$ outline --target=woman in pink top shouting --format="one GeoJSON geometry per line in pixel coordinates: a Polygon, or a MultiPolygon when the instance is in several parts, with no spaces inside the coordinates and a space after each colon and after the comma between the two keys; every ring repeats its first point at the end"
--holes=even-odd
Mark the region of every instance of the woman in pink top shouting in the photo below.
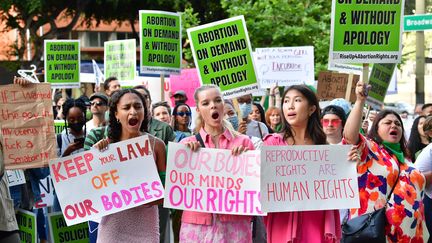
{"type": "MultiPolygon", "coordinates": [[[[320,122],[320,109],[318,101],[313,91],[304,85],[293,85],[288,88],[282,97],[282,111],[285,129],[282,134],[270,134],[264,138],[264,145],[280,145],[284,146],[301,145],[321,145],[326,144],[326,137],[320,122]]],[[[316,243],[323,242],[339,242],[341,237],[339,210],[323,210],[321,211],[279,212],[275,213],[268,213],[264,220],[267,231],[267,242],[312,242],[316,243]]]]}
{"type": "MultiPolygon", "coordinates": [[[[234,156],[238,155],[243,152],[254,149],[252,142],[247,136],[240,134],[234,130],[228,121],[224,120],[224,103],[222,95],[218,87],[213,85],[202,86],[196,90],[194,96],[196,103],[197,118],[195,130],[201,137],[206,148],[231,149],[234,156]]],[[[180,233],[180,242],[252,242],[251,221],[251,216],[226,215],[187,211],[183,211],[181,228],[180,233]]],[[[181,140],[181,143],[185,144],[195,152],[201,146],[195,135],[181,140]]]]}

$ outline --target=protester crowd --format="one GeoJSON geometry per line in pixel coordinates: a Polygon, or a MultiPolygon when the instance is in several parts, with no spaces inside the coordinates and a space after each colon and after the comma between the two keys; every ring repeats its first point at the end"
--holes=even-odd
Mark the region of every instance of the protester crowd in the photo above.
{"type": "MultiPolygon", "coordinates": [[[[432,104],[423,105],[423,114],[412,115],[413,123],[407,122],[396,112],[389,110],[372,110],[364,108],[369,86],[358,81],[356,88],[356,102],[352,105],[343,99],[334,99],[327,107],[321,107],[315,93],[306,85],[295,85],[285,88],[276,86],[270,89],[268,104],[254,102],[253,96],[249,94],[227,101],[217,86],[202,86],[195,91],[194,97],[188,97],[184,91],[179,90],[171,95],[175,102],[171,107],[170,102],[154,102],[148,89],[142,85],[127,89],[122,88],[116,77],[109,77],[104,84],[104,92],[96,92],[88,97],[73,98],[56,95],[53,101],[54,119],[64,121],[64,130],[57,135],[57,156],[63,157],[96,147],[103,151],[109,144],[148,134],[160,180],[165,182],[167,159],[166,154],[168,142],[183,143],[194,152],[201,147],[227,149],[235,156],[249,150],[259,150],[262,145],[283,146],[308,145],[331,145],[352,144],[351,152],[340,156],[357,164],[360,207],[352,209],[269,213],[265,216],[249,216],[206,213],[166,209],[162,205],[162,200],[157,201],[103,217],[100,223],[89,222],[90,242],[233,242],[340,242],[342,235],[341,225],[347,221],[386,206],[387,222],[385,230],[387,242],[427,242],[432,228],[432,158],[432,104]],[[191,107],[185,102],[193,98],[197,107],[191,107]],[[175,239],[170,239],[171,229],[175,239]],[[192,109],[197,109],[194,118],[192,109]],[[195,126],[191,127],[193,119],[195,126]]],[[[3,156],[0,149],[1,174],[0,195],[0,242],[20,242],[13,207],[32,210],[34,203],[41,198],[36,182],[50,174],[47,168],[25,170],[28,183],[8,188],[4,169],[3,156]]],[[[47,242],[46,210],[37,209],[37,226],[40,242],[47,242]]],[[[58,200],[55,196],[53,211],[61,211],[58,200]]],[[[15,83],[25,85],[25,81],[16,78],[15,83]]]]}

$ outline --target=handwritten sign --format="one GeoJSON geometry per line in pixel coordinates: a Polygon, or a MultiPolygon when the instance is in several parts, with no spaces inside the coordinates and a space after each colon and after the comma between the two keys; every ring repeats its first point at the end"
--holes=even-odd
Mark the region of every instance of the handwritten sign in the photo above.
{"type": "Polygon", "coordinates": [[[168,148],[168,157],[166,185],[164,207],[201,212],[206,212],[224,214],[249,215],[262,215],[259,199],[260,157],[259,151],[249,151],[237,156],[232,156],[230,150],[200,148],[197,152],[193,152],[184,145],[170,142],[168,148]]]}
{"type": "Polygon", "coordinates": [[[387,89],[388,89],[393,76],[396,64],[374,64],[369,79],[369,83],[372,87],[366,100],[366,103],[370,105],[375,109],[380,110],[384,102],[384,99],[387,93],[387,89]]]}
{"type": "MultiPolygon", "coordinates": [[[[348,85],[349,76],[348,74],[328,72],[320,72],[318,77],[317,96],[320,99],[327,100],[331,100],[337,98],[345,98],[346,92],[348,85]]],[[[355,85],[359,80],[359,75],[354,75],[353,77],[350,95],[350,102],[355,102],[356,98],[355,93],[355,85]]]]}
{"type": "Polygon", "coordinates": [[[50,172],[67,225],[72,225],[90,220],[98,219],[104,216],[145,204],[163,198],[163,187],[158,174],[149,141],[147,135],[108,145],[109,149],[102,153],[95,149],[50,161],[50,172]]]}
{"type": "Polygon", "coordinates": [[[343,156],[347,156],[351,146],[345,145],[322,145],[318,146],[263,146],[261,150],[261,198],[262,208],[264,212],[273,212],[296,211],[359,208],[359,202],[356,163],[344,160],[343,156]]]}
{"type": "Polygon", "coordinates": [[[35,204],[35,208],[42,208],[46,207],[53,206],[54,200],[54,188],[52,180],[51,181],[51,176],[47,176],[47,177],[41,180],[39,180],[39,185],[41,200],[37,201],[35,204]]]}
{"type": "Polygon", "coordinates": [[[16,210],[16,218],[18,225],[21,242],[32,243],[37,243],[37,232],[36,215],[32,212],[21,209],[16,210]]]}
{"type": "Polygon", "coordinates": [[[257,75],[260,82],[260,88],[271,88],[276,83],[280,86],[288,86],[296,84],[314,84],[314,46],[304,46],[302,47],[290,47],[268,48],[256,48],[255,52],[256,58],[257,75]]]}
{"type": "Polygon", "coordinates": [[[0,110],[0,123],[4,156],[6,169],[21,169],[43,167],[47,165],[50,159],[56,158],[56,145],[53,120],[51,93],[51,88],[50,84],[30,84],[26,86],[12,84],[0,86],[0,99],[1,103],[0,110]]]}
{"type": "Polygon", "coordinates": [[[52,242],[64,242],[85,243],[89,243],[89,228],[87,222],[82,223],[71,226],[67,226],[67,225],[63,216],[61,212],[53,213],[48,214],[48,219],[50,234],[52,242]]]}
{"type": "MultiPolygon", "coordinates": [[[[136,43],[135,39],[130,39],[128,40],[122,40],[110,41],[104,42],[104,65],[105,77],[116,77],[119,81],[124,82],[129,82],[134,81],[135,77],[136,69],[136,43]]],[[[98,77],[98,73],[96,71],[96,77],[98,77]]]]}
{"type": "Polygon", "coordinates": [[[9,186],[9,187],[18,185],[25,184],[26,182],[25,176],[23,170],[6,170],[7,178],[9,186]]]}
{"type": "MultiPolygon", "coordinates": [[[[196,68],[191,68],[193,69],[182,69],[181,71],[181,75],[170,75],[170,82],[171,92],[174,94],[176,91],[181,90],[185,91],[186,95],[187,95],[188,99],[186,103],[191,107],[195,107],[194,94],[195,90],[199,87],[201,86],[196,68]]],[[[174,104],[174,98],[171,98],[172,104],[174,104]]]]}

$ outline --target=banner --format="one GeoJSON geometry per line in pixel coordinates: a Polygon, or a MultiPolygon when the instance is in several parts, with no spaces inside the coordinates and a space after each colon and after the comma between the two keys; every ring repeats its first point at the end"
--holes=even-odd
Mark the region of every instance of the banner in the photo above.
{"type": "Polygon", "coordinates": [[[245,152],[238,156],[232,156],[230,150],[200,148],[197,152],[193,152],[184,145],[170,142],[168,146],[167,171],[164,207],[193,211],[223,214],[250,215],[262,215],[261,208],[259,201],[260,156],[259,151],[251,151],[245,152]]]}
{"type": "Polygon", "coordinates": [[[47,176],[47,177],[41,180],[39,180],[39,185],[41,200],[40,200],[36,202],[34,207],[37,208],[41,208],[53,206],[54,202],[54,188],[53,183],[51,179],[51,176],[47,176]]]}
{"type": "Polygon", "coordinates": [[[16,218],[18,225],[21,242],[28,243],[36,243],[38,242],[37,235],[37,230],[36,215],[32,212],[21,209],[16,210],[16,218]]]}
{"type": "Polygon", "coordinates": [[[276,83],[280,86],[288,86],[296,84],[314,84],[314,46],[304,46],[302,47],[290,47],[268,48],[255,48],[256,59],[257,75],[260,82],[260,88],[271,88],[276,83]]]}
{"type": "MultiPolygon", "coordinates": [[[[346,94],[346,90],[348,86],[349,76],[348,74],[329,72],[324,72],[320,72],[318,77],[317,94],[318,99],[323,100],[332,100],[336,98],[345,98],[346,94]]],[[[353,77],[351,89],[349,102],[354,103],[356,99],[355,90],[356,84],[359,80],[359,75],[354,75],[353,77]]]]}
{"type": "Polygon", "coordinates": [[[330,51],[330,59],[337,63],[398,63],[401,61],[402,39],[402,28],[404,1],[376,1],[372,2],[360,0],[355,1],[349,0],[333,0],[332,5],[330,51]]]}
{"type": "MultiPolygon", "coordinates": [[[[186,103],[187,104],[191,107],[195,107],[196,105],[195,106],[194,94],[196,89],[201,86],[196,68],[193,68],[189,69],[182,69],[181,71],[181,75],[170,75],[170,82],[171,92],[173,95],[176,91],[181,90],[185,91],[186,95],[187,95],[188,99],[186,103]]],[[[172,104],[176,104],[174,103],[174,99],[172,96],[171,100],[172,104]]]]}
{"type": "Polygon", "coordinates": [[[257,78],[255,72],[251,48],[245,21],[243,16],[238,16],[232,18],[192,28],[187,29],[188,37],[191,42],[191,48],[193,55],[196,68],[197,66],[201,84],[212,84],[219,86],[225,98],[229,99],[252,93],[258,90],[257,78]]]}
{"type": "Polygon", "coordinates": [[[71,226],[67,226],[67,225],[63,216],[61,212],[53,213],[48,214],[48,221],[51,241],[54,242],[85,243],[90,243],[89,236],[89,231],[88,224],[89,223],[85,222],[71,226]]]}
{"type": "Polygon", "coordinates": [[[372,106],[374,109],[381,110],[387,90],[392,79],[396,65],[397,64],[374,64],[369,79],[369,84],[372,86],[367,98],[366,103],[372,106]]]}
{"type": "Polygon", "coordinates": [[[0,86],[0,99],[1,103],[0,110],[0,122],[3,150],[6,169],[21,169],[43,167],[47,166],[49,160],[57,157],[56,154],[56,144],[54,131],[51,88],[50,84],[31,84],[24,86],[13,84],[0,86]]]}
{"type": "MultiPolygon", "coordinates": [[[[116,77],[121,83],[128,82],[132,82],[135,80],[136,68],[136,43],[135,39],[130,39],[126,40],[122,40],[108,41],[104,42],[104,67],[105,77],[116,77]]],[[[101,75],[96,72],[96,78],[101,75]]],[[[94,63],[92,67],[95,67],[94,63]]]]}
{"type": "Polygon", "coordinates": [[[139,17],[140,39],[140,51],[141,55],[140,70],[142,73],[175,74],[180,74],[182,57],[181,30],[182,32],[181,18],[180,14],[162,11],[144,10],[139,10],[139,17]]]}
{"type": "Polygon", "coordinates": [[[67,225],[72,225],[91,220],[98,219],[104,216],[155,201],[162,198],[164,189],[160,180],[153,156],[153,152],[147,136],[142,136],[112,144],[103,152],[94,149],[50,161],[50,172],[67,225]]]}
{"type": "Polygon", "coordinates": [[[261,151],[261,197],[262,211],[268,212],[303,211],[356,208],[360,208],[360,203],[357,178],[356,162],[348,161],[342,156],[347,156],[352,146],[346,145],[310,145],[308,146],[262,146],[261,151]]]}
{"type": "Polygon", "coordinates": [[[53,88],[80,88],[80,44],[79,40],[44,40],[44,58],[45,82],[51,83],[53,88]]]}
{"type": "Polygon", "coordinates": [[[6,173],[9,186],[10,187],[18,185],[25,184],[26,182],[25,176],[23,170],[6,170],[6,173]]]}

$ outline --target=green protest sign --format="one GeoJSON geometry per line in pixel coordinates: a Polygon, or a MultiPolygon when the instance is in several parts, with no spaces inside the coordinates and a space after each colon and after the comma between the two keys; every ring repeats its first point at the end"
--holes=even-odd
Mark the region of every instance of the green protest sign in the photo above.
{"type": "Polygon", "coordinates": [[[135,39],[130,39],[128,40],[122,40],[110,41],[104,42],[104,67],[105,77],[116,77],[119,81],[123,82],[130,81],[134,81],[135,77],[136,69],[136,44],[135,39]]]}
{"type": "Polygon", "coordinates": [[[80,46],[78,40],[44,40],[44,56],[45,82],[50,82],[53,88],[80,88],[80,82],[79,78],[80,74],[80,46]]]}
{"type": "Polygon", "coordinates": [[[140,41],[140,50],[141,56],[140,71],[161,74],[168,74],[172,73],[176,74],[180,74],[182,54],[181,47],[181,19],[180,14],[162,11],[142,10],[139,11],[140,41]]]}
{"type": "Polygon", "coordinates": [[[49,226],[50,234],[52,241],[57,243],[60,242],[89,243],[89,231],[87,222],[82,223],[70,226],[67,225],[61,212],[53,213],[48,215],[49,226]]]}
{"type": "Polygon", "coordinates": [[[19,231],[21,242],[28,243],[36,243],[37,241],[37,232],[36,215],[32,212],[27,211],[22,209],[18,209],[16,212],[16,217],[19,229],[19,231]]]}
{"type": "Polygon", "coordinates": [[[401,59],[402,39],[402,28],[404,0],[333,0],[332,7],[331,41],[330,46],[330,58],[337,63],[399,63],[401,59]]]}
{"type": "Polygon", "coordinates": [[[258,86],[254,66],[251,47],[244,18],[243,16],[238,16],[232,18],[188,29],[188,37],[191,42],[191,48],[193,53],[195,64],[198,70],[201,84],[213,84],[220,87],[225,98],[232,98],[258,91],[258,86]]]}
{"type": "Polygon", "coordinates": [[[367,98],[366,103],[370,105],[376,109],[381,109],[386,94],[394,72],[396,64],[374,64],[369,79],[369,83],[372,87],[367,98]]]}

